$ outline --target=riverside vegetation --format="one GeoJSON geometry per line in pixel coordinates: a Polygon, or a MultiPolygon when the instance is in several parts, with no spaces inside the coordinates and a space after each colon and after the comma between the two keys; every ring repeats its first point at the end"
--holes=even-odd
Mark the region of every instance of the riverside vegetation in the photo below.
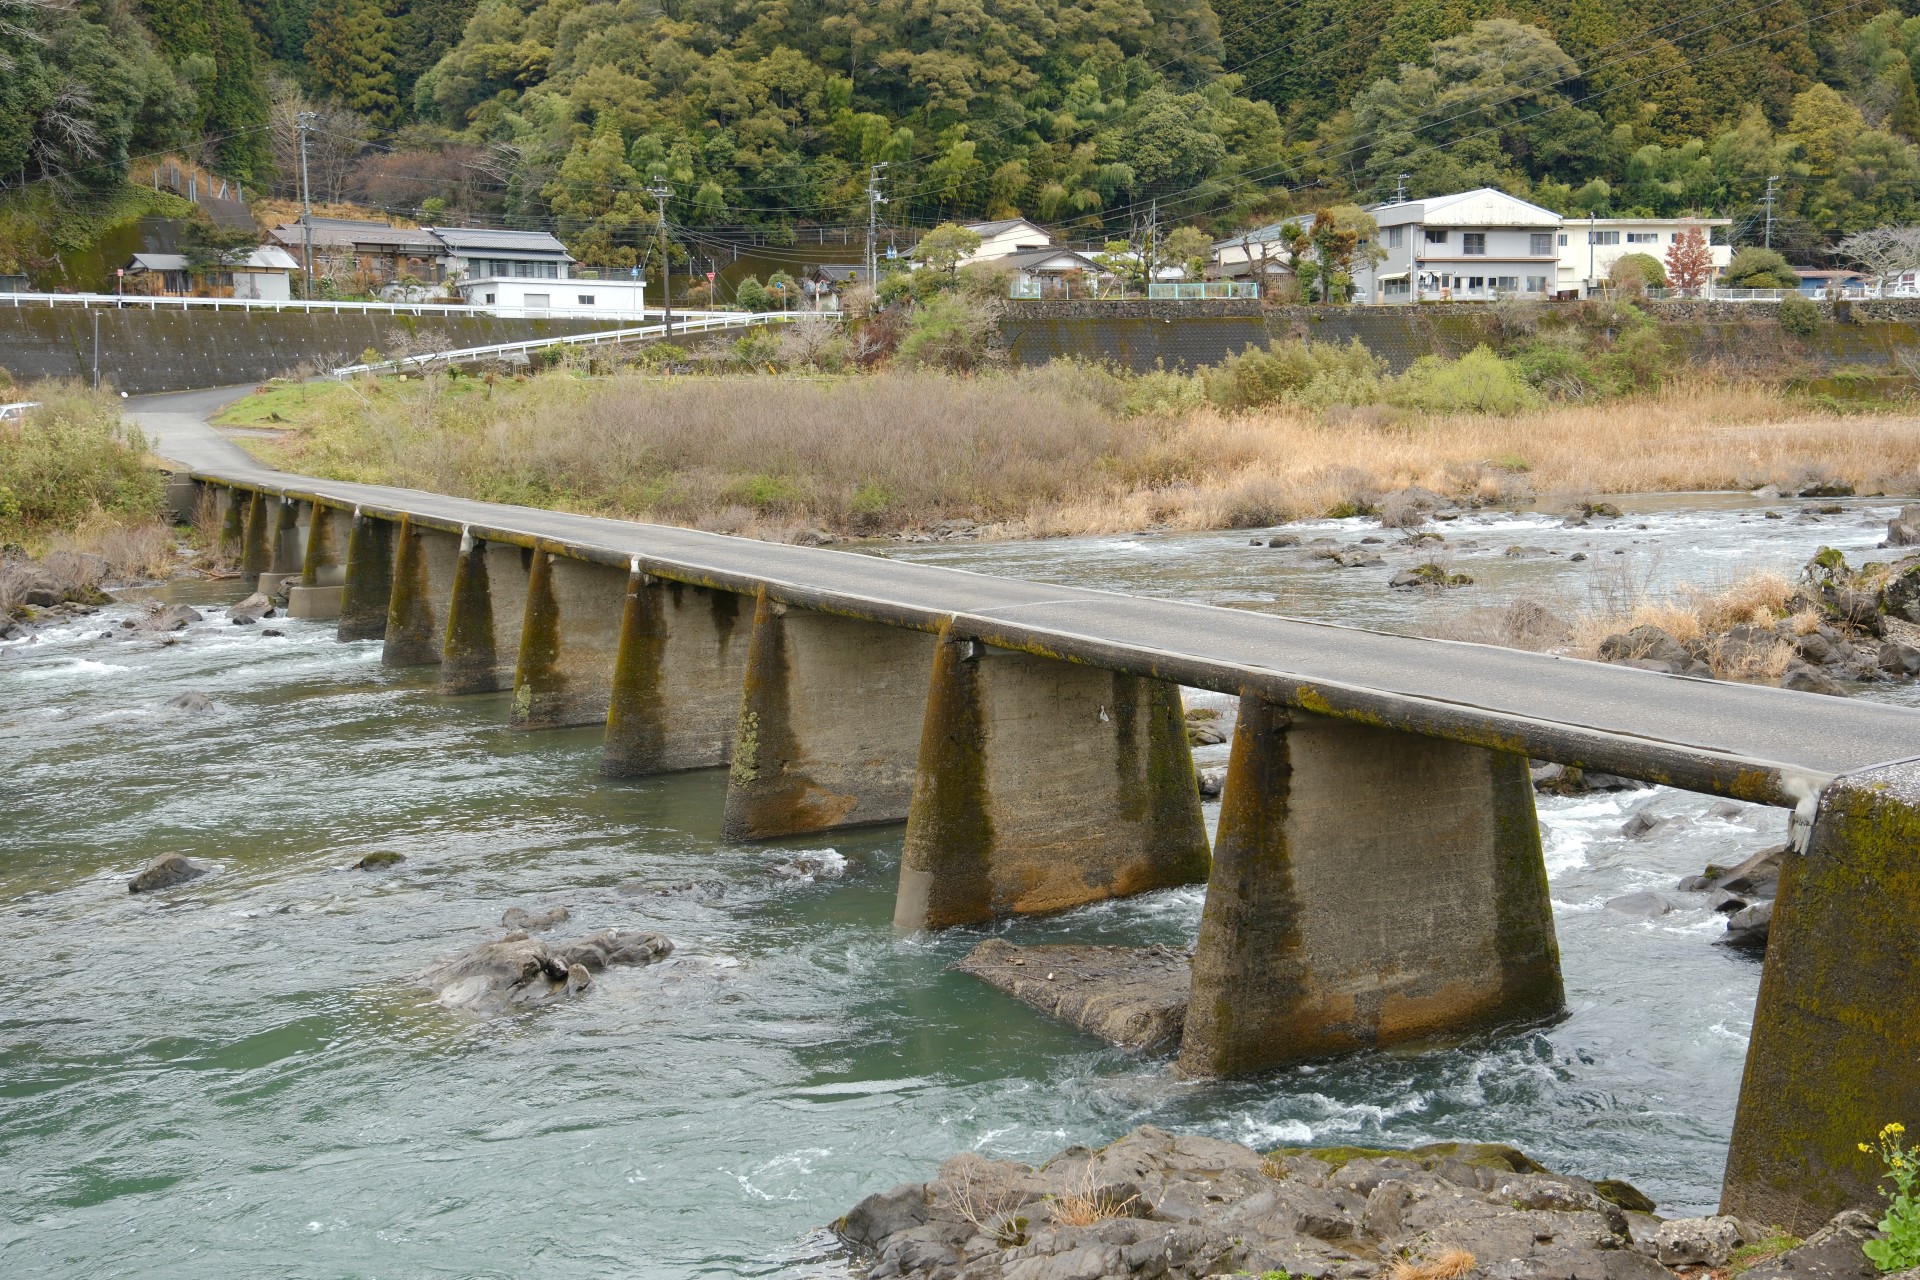
{"type": "Polygon", "coordinates": [[[18,391],[0,387],[0,399],[38,402],[22,421],[0,424],[0,638],[48,610],[88,609],[102,600],[101,588],[109,582],[165,577],[176,565],[176,541],[165,517],[161,474],[151,466],[140,432],[122,423],[117,399],[70,384],[44,383],[18,391]]]}
{"type": "Polygon", "coordinates": [[[231,408],[225,422],[280,428],[278,439],[252,445],[273,464],[313,474],[675,523],[788,541],[964,530],[986,536],[1029,537],[1136,530],[1237,528],[1373,510],[1387,495],[1414,485],[1466,504],[1537,502],[1573,507],[1599,493],[1778,487],[1784,492],[1909,492],[1920,484],[1920,426],[1893,401],[1864,401],[1847,411],[1791,390],[1792,340],[1768,358],[1780,375],[1691,363],[1657,324],[1627,303],[1549,314],[1517,308],[1499,315],[1494,342],[1457,357],[1426,356],[1397,376],[1363,348],[1282,339],[1198,371],[1132,375],[1081,362],[1018,370],[993,369],[975,295],[962,288],[919,300],[906,320],[884,311],[844,335],[825,319],[692,352],[655,346],[629,361],[556,352],[534,376],[374,378],[327,388],[276,386],[231,408]]]}

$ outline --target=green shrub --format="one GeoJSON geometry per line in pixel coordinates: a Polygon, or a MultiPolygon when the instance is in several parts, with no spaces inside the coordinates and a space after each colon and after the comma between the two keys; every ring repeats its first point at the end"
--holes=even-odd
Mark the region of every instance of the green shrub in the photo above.
{"type": "Polygon", "coordinates": [[[1818,304],[1808,298],[1795,294],[1784,297],[1779,305],[1777,319],[1782,329],[1788,333],[1801,338],[1810,338],[1818,331],[1822,318],[1818,304]]]}
{"type": "Polygon", "coordinates": [[[1355,339],[1345,346],[1278,340],[1263,350],[1250,346],[1238,355],[1231,355],[1204,374],[1207,397],[1221,409],[1236,410],[1280,403],[1294,403],[1314,408],[1375,403],[1380,397],[1380,380],[1385,364],[1355,339]]]}
{"type": "Polygon", "coordinates": [[[1626,253],[1616,260],[1609,271],[1609,278],[1614,284],[1630,288],[1659,288],[1667,286],[1667,277],[1665,268],[1658,258],[1643,252],[1626,253]]]}
{"type": "Polygon", "coordinates": [[[1518,348],[1510,358],[1524,380],[1541,393],[1558,400],[1585,399],[1599,389],[1599,379],[1582,336],[1577,330],[1563,329],[1541,334],[1518,348]]]}
{"type": "Polygon", "coordinates": [[[145,463],[146,442],[138,431],[121,423],[118,405],[103,395],[69,385],[45,384],[28,389],[27,398],[40,402],[17,426],[0,426],[0,530],[9,535],[72,529],[96,510],[123,517],[154,518],[164,507],[164,488],[158,472],[145,463]]]}
{"type": "Polygon", "coordinates": [[[1767,248],[1748,246],[1734,252],[1723,276],[1723,283],[1730,287],[1796,289],[1801,281],[1780,253],[1767,248]]]}
{"type": "Polygon", "coordinates": [[[765,286],[754,275],[749,275],[736,287],[735,300],[742,307],[751,312],[765,312],[772,309],[770,296],[765,286]]]}
{"type": "Polygon", "coordinates": [[[1121,411],[1127,416],[1151,416],[1176,417],[1204,406],[1207,400],[1206,382],[1199,375],[1157,370],[1128,379],[1121,411]]]}
{"type": "Polygon", "coordinates": [[[741,365],[758,368],[774,364],[779,360],[780,352],[777,339],[764,328],[753,328],[731,343],[732,358],[741,365]]]}
{"type": "Polygon", "coordinates": [[[761,511],[782,511],[805,505],[807,493],[793,478],[782,475],[755,474],[747,477],[731,486],[727,495],[761,511]]]}
{"type": "Polygon", "coordinates": [[[1598,360],[1599,371],[1609,390],[1621,394],[1657,388],[1670,372],[1673,358],[1661,333],[1655,326],[1645,325],[1626,330],[1619,335],[1613,345],[1598,360]]]}
{"type": "Polygon", "coordinates": [[[1455,361],[1436,356],[1421,357],[1391,385],[1387,399],[1399,406],[1434,413],[1466,412],[1514,414],[1535,406],[1539,397],[1527,383],[1516,365],[1501,358],[1483,344],[1455,361]]]}
{"type": "Polygon", "coordinates": [[[907,332],[900,345],[899,356],[909,365],[938,368],[959,372],[972,370],[987,362],[993,326],[992,312],[987,306],[954,293],[942,293],[916,305],[907,332]]]}

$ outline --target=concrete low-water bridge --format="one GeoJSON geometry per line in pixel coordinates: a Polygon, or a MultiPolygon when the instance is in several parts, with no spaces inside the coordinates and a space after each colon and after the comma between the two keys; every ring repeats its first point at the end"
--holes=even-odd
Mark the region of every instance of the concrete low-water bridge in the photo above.
{"type": "Polygon", "coordinates": [[[1207,884],[1179,1070],[1194,1076],[1234,1075],[1414,1038],[1557,1016],[1565,998],[1527,761],[1538,758],[1793,810],[1794,847],[1782,874],[1724,1185],[1723,1211],[1805,1232],[1845,1206],[1872,1202],[1878,1166],[1855,1146],[1891,1119],[1920,1117],[1920,710],[1024,581],[861,555],[278,473],[220,447],[167,447],[167,418],[145,414],[164,451],[193,468],[175,477],[176,504],[218,501],[225,545],[268,587],[288,582],[293,616],[336,619],[341,640],[381,640],[388,665],[436,665],[446,693],[509,691],[515,728],[605,725],[603,772],[617,777],[726,766],[725,833],[744,840],[906,822],[894,923],[905,930],[966,925],[1186,884],[1207,884]],[[1183,719],[1182,684],[1241,698],[1216,838],[1209,850],[1183,719]]]}

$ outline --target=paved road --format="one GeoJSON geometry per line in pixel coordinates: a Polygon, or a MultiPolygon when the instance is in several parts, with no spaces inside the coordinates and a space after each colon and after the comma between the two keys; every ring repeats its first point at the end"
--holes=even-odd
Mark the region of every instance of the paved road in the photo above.
{"type": "Polygon", "coordinates": [[[143,398],[129,408],[157,438],[157,449],[206,479],[307,497],[485,537],[555,543],[587,559],[640,566],[666,577],[746,591],[764,586],[779,600],[929,629],[951,616],[957,634],[1224,691],[1253,687],[1285,703],[1684,787],[1788,806],[1806,806],[1819,786],[1837,774],[1920,754],[1920,710],[1757,686],[1692,679],[1488,646],[1407,637],[1204,605],[1051,585],[824,549],[787,546],[675,528],[465,500],[410,490],[298,477],[264,468],[203,424],[203,415],[245,389],[143,398]]]}

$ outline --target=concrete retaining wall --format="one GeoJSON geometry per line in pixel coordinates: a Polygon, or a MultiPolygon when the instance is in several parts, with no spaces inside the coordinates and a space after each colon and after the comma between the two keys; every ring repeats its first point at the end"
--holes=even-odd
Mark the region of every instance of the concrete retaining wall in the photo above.
{"type": "MultiPolygon", "coordinates": [[[[1388,306],[1262,308],[1255,302],[1010,302],[999,322],[1000,342],[1012,363],[1034,366],[1062,356],[1105,360],[1136,372],[1209,366],[1247,347],[1289,337],[1343,344],[1356,338],[1398,373],[1424,354],[1458,355],[1495,336],[1496,312],[1489,304],[1455,303],[1388,306]]],[[[1669,333],[1697,358],[1749,363],[1775,373],[1802,363],[1813,373],[1841,368],[1904,373],[1904,357],[1920,349],[1920,300],[1819,303],[1825,322],[1809,340],[1785,335],[1776,322],[1778,304],[1685,301],[1647,304],[1648,309],[1669,324],[1669,333]]],[[[1572,310],[1582,303],[1542,304],[1572,310]]]]}
{"type": "Polygon", "coordinates": [[[240,384],[288,374],[300,365],[328,368],[357,361],[368,347],[386,357],[418,350],[444,349],[554,337],[617,327],[610,321],[587,319],[512,319],[488,316],[244,311],[53,308],[0,306],[0,368],[20,381],[46,377],[91,379],[94,362],[94,317],[99,321],[99,366],[102,385],[140,394],[240,384]]]}

